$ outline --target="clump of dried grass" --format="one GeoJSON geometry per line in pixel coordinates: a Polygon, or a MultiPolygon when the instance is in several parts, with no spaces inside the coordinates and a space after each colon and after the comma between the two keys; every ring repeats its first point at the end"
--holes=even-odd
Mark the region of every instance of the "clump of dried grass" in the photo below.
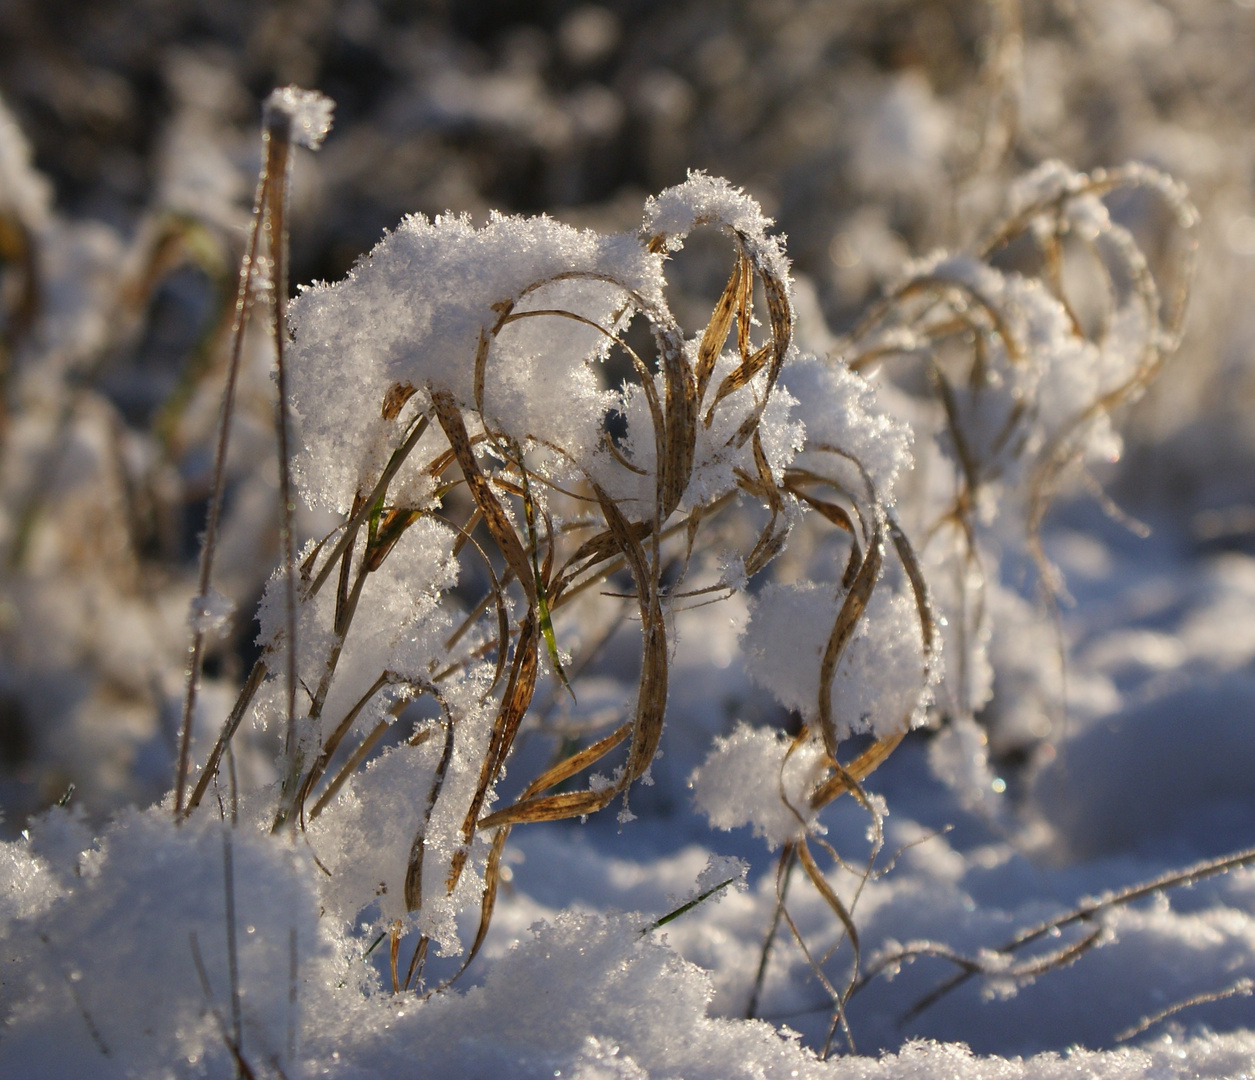
{"type": "MultiPolygon", "coordinates": [[[[663,735],[672,647],[667,611],[687,594],[675,584],[704,545],[727,541],[718,525],[742,504],[757,507],[756,532],[741,554],[744,576],[714,588],[728,594],[763,572],[787,546],[793,524],[805,507],[839,532],[849,550],[840,574],[842,599],[821,655],[814,728],[823,749],[822,771],[801,808],[788,804],[800,827],[779,858],[777,917],[763,946],[759,986],[778,921],[784,921],[832,1000],[833,1024],[854,1045],[844,1013],[849,997],[891,961],[864,973],[854,908],[883,848],[880,810],[861,784],[901,743],[912,717],[845,762],[833,707],[833,682],[891,558],[914,599],[928,686],[940,646],[940,623],[927,582],[927,563],[857,457],[838,445],[814,447],[835,464],[772,471],[762,444],[763,415],[791,349],[794,318],[780,260],[769,258],[758,238],[716,219],[733,246],[730,275],[692,349],[668,308],[623,286],[621,313],[608,328],[564,308],[519,309],[520,301],[564,276],[539,278],[514,295],[500,296],[472,355],[474,402],[459,402],[450,391],[397,383],[378,401],[379,414],[397,433],[383,469],[358,490],[344,519],[297,564],[293,553],[284,380],[287,170],[292,142],[288,118],[265,126],[267,153],[254,210],[252,238],[241,271],[198,595],[209,597],[235,381],[265,240],[273,273],[266,299],[277,360],[285,630],[255,664],[190,793],[190,733],[203,654],[203,629],[193,632],[175,792],[175,815],[184,818],[200,806],[254,697],[268,676],[284,681],[287,723],[273,831],[298,831],[322,814],[374,750],[390,722],[412,699],[426,694],[440,707],[441,719],[417,732],[410,743],[444,740],[403,876],[406,911],[422,908],[429,819],[455,762],[454,737],[460,718],[446,691],[476,662],[489,656],[493,668],[483,696],[494,714],[455,852],[442,869],[447,894],[457,889],[478,836],[488,838],[478,930],[457,974],[476,957],[492,920],[504,848],[514,826],[592,815],[622,797],[647,774],[663,735]],[[562,446],[496,429],[484,408],[485,378],[500,334],[524,319],[572,320],[592,327],[627,357],[647,406],[657,461],[648,511],[619,504],[590,474],[575,486],[560,487],[535,460],[570,457],[562,446]],[[469,545],[479,554],[489,586],[447,640],[447,649],[474,642],[461,658],[418,678],[385,669],[344,715],[321,721],[365,587],[413,524],[454,504],[453,492],[469,502],[466,520],[453,523],[456,555],[469,545]],[[638,685],[633,714],[609,733],[574,747],[530,780],[511,804],[485,812],[548,670],[556,691],[576,694],[586,656],[565,656],[561,646],[562,613],[595,602],[595,591],[634,601],[640,624],[638,685]],[[736,395],[753,401],[728,444],[750,448],[754,468],[737,470],[737,491],[686,505],[700,428],[709,429],[721,405],[736,395]],[[851,899],[842,899],[815,858],[815,846],[844,869],[849,864],[806,824],[814,814],[848,792],[872,818],[872,848],[851,899]],[[798,865],[838,920],[853,952],[846,977],[832,981],[791,918],[786,901],[790,876],[798,865]],[[334,589],[333,641],[299,718],[296,633],[300,609],[327,588],[334,589]],[[427,509],[396,499],[392,485],[425,436],[438,429],[448,446],[422,465],[436,497],[427,509]],[[657,353],[657,371],[616,332],[625,311],[643,316],[657,353]],[[385,716],[364,732],[356,723],[365,708],[385,690],[392,697],[385,716]],[[622,758],[612,777],[568,787],[618,751],[622,758]],[[717,385],[713,373],[731,335],[738,363],[717,385]],[[328,733],[313,746],[301,734],[301,724],[328,733]],[[756,338],[757,309],[767,333],[756,338]]],[[[992,440],[972,437],[973,415],[1000,384],[993,353],[1006,365],[1026,364],[1036,343],[1019,338],[1013,315],[961,277],[929,267],[909,275],[844,338],[829,361],[856,373],[912,358],[924,366],[954,451],[958,481],[953,501],[913,530],[926,549],[948,534],[965,574],[979,579],[978,518],[986,490],[1015,470],[1028,488],[1028,540],[1052,588],[1055,583],[1037,541],[1043,516],[1067,468],[1083,457],[1094,424],[1146,388],[1178,341],[1188,281],[1188,253],[1177,262],[1175,283],[1166,301],[1132,233],[1109,219],[1076,245],[1070,210],[1129,186],[1162,193],[1178,227],[1189,229],[1193,210],[1173,184],[1148,169],[1127,169],[1076,177],[1023,206],[972,249],[971,261],[985,267],[1012,250],[1067,314],[1075,339],[1101,350],[1114,313],[1130,295],[1140,304],[1146,326],[1141,354],[1130,370],[1036,438],[1033,400],[1011,400],[992,440]],[[1076,310],[1066,283],[1066,264],[1079,256],[1091,258],[1106,282],[1108,305],[1096,315],[1076,310]]],[[[389,935],[393,989],[409,988],[421,975],[430,942],[422,935],[402,977],[399,923],[389,935]]],[[[959,669],[980,616],[966,611],[958,627],[959,669]]],[[[624,471],[648,476],[606,432],[605,447],[624,471]]],[[[665,252],[674,237],[645,233],[639,243],[648,252],[665,252]]],[[[1094,941],[1089,937],[1046,965],[1067,962],[1094,941]]],[[[803,724],[784,761],[813,737],[803,724]]],[[[966,977],[983,968],[957,958],[966,977]]]]}

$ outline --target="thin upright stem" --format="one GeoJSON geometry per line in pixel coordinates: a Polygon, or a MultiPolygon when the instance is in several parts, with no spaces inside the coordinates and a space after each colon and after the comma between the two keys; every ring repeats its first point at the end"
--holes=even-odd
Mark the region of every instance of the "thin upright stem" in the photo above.
{"type": "Polygon", "coordinates": [[[288,290],[288,236],[286,221],[291,155],[291,118],[283,113],[269,118],[264,131],[270,193],[266,200],[266,227],[273,266],[274,339],[277,389],[276,418],[280,496],[280,541],[282,562],[287,646],[285,671],[287,714],[285,756],[290,759],[297,751],[299,737],[296,727],[297,660],[295,559],[292,523],[293,509],[290,461],[287,380],[285,360],[287,294],[288,290]]]}
{"type": "MultiPolygon", "coordinates": [[[[252,304],[252,284],[258,257],[269,184],[268,180],[270,164],[268,157],[263,164],[255,196],[249,244],[241,265],[232,330],[232,345],[223,395],[213,469],[212,486],[200,562],[196,603],[200,604],[209,592],[216,549],[226,478],[226,461],[245,331],[252,304]]],[[[189,770],[191,737],[197,693],[203,668],[205,632],[200,619],[195,618],[193,624],[179,742],[174,811],[177,820],[183,815],[184,791],[189,770]]]]}

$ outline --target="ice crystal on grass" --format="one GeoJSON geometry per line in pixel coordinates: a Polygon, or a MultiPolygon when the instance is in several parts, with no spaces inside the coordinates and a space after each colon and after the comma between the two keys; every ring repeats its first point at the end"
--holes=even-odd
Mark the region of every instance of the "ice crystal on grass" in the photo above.
{"type": "Polygon", "coordinates": [[[282,126],[288,140],[314,150],[318,149],[332,127],[332,115],[335,103],[328,97],[316,91],[302,89],[294,85],[274,90],[263,105],[263,125],[271,132],[282,126]]]}

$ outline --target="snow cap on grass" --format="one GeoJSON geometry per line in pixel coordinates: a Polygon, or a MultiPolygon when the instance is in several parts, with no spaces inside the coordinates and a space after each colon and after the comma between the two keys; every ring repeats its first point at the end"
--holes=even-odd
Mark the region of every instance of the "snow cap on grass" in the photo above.
{"type": "Polygon", "coordinates": [[[810,355],[797,358],[782,370],[781,385],[796,402],[794,417],[805,425],[805,444],[792,465],[838,481],[854,498],[863,498],[865,485],[853,458],[863,467],[879,501],[891,505],[897,476],[911,468],[912,429],[878,406],[875,385],[841,365],[810,355]]]}
{"type": "Polygon", "coordinates": [[[643,231],[647,237],[663,237],[667,251],[680,250],[687,235],[700,225],[722,226],[735,232],[753,255],[758,256],[769,271],[781,280],[787,280],[788,266],[781,237],[768,237],[767,230],[774,222],[763,214],[757,201],[722,177],[712,177],[699,170],[690,170],[686,181],[650,198],[646,203],[643,231]]]}
{"type": "Polygon", "coordinates": [[[317,150],[332,127],[332,115],[335,103],[332,99],[316,91],[307,90],[292,85],[273,90],[263,105],[263,123],[268,131],[284,130],[288,139],[312,150],[317,150]]]}
{"type": "MultiPolygon", "coordinates": [[[[837,667],[831,695],[832,714],[838,740],[860,732],[882,738],[921,723],[930,685],[930,665],[926,662],[917,606],[913,597],[894,590],[884,578],[875,589],[860,622],[837,667]]],[[[809,723],[818,720],[821,661],[845,594],[833,584],[806,582],[795,585],[771,585],[755,596],[744,638],[748,672],[755,682],[772,693],[784,707],[797,710],[809,723]]]]}
{"type": "Polygon", "coordinates": [[[1115,309],[1101,348],[1077,334],[1067,309],[1040,280],[1009,272],[1005,274],[970,256],[938,253],[911,266],[907,276],[954,283],[970,296],[959,304],[982,330],[985,339],[984,378],[977,387],[956,381],[951,388],[958,425],[982,479],[1001,480],[1013,487],[1036,456],[1057,439],[1065,437],[1090,460],[1116,460],[1121,444],[1104,411],[1088,415],[1101,396],[1124,384],[1143,362],[1150,331],[1143,308],[1134,300],[1115,309]]]}
{"type": "Polygon", "coordinates": [[[337,285],[319,284],[303,290],[290,307],[293,331],[292,396],[306,449],[297,458],[297,476],[310,502],[343,511],[375,475],[430,391],[448,391],[463,408],[475,407],[475,372],[481,337],[490,342],[484,369],[483,406],[490,425],[523,444],[530,436],[554,443],[579,462],[600,448],[603,416],[610,403],[588,362],[602,353],[609,340],[596,327],[613,332],[616,316],[637,297],[644,305],[661,305],[661,258],[644,250],[636,237],[580,231],[547,218],[492,215],[484,229],[475,228],[467,217],[408,217],[337,285]],[[414,403],[391,418],[382,415],[385,399],[396,386],[419,391],[414,403]],[[527,317],[525,311],[567,312],[527,317]]]}
{"type": "Polygon", "coordinates": [[[730,736],[717,738],[705,762],[688,780],[698,806],[714,827],[727,830],[748,825],[773,848],[800,837],[813,825],[815,813],[809,807],[809,795],[824,773],[822,742],[813,738],[789,753],[791,740],[782,732],[772,728],[754,728],[741,722],[730,736]]]}

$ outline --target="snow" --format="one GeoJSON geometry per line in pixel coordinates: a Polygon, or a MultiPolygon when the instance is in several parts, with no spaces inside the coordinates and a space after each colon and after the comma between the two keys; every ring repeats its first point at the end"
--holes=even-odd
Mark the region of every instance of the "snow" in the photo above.
{"type": "Polygon", "coordinates": [[[320,147],[331,127],[334,102],[326,96],[316,91],[304,90],[294,85],[274,90],[263,104],[263,126],[269,131],[279,130],[281,125],[286,125],[286,137],[299,145],[315,150],[320,147]]]}
{"type": "Polygon", "coordinates": [[[309,501],[343,511],[358,490],[367,490],[387,460],[389,432],[412,419],[417,401],[394,417],[380,417],[381,405],[392,387],[412,387],[425,393],[447,391],[467,409],[482,405],[488,418],[516,440],[532,437],[561,445],[575,462],[587,466],[600,447],[600,422],[612,399],[600,388],[588,362],[604,353],[608,341],[597,328],[613,334],[615,313],[631,300],[646,306],[660,303],[659,262],[630,235],[602,237],[541,218],[495,217],[478,230],[465,218],[408,218],[340,283],[306,288],[292,305],[294,334],[293,396],[306,448],[296,461],[297,476],[309,501]],[[481,336],[494,345],[486,359],[481,403],[474,378],[481,336]],[[582,319],[554,315],[501,324],[505,315],[558,310],[582,319]],[[343,401],[345,365],[356,373],[353,400],[343,401]]]}

